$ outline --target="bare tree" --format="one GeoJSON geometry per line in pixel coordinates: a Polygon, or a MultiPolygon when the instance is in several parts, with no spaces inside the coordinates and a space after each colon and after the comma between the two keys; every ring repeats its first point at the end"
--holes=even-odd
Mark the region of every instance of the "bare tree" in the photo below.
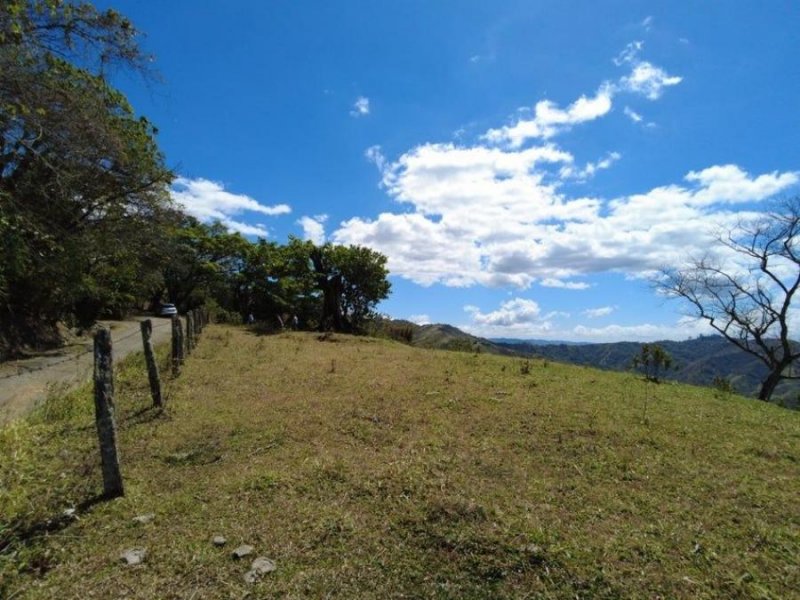
{"type": "Polygon", "coordinates": [[[769,401],[778,384],[785,379],[800,379],[789,368],[800,356],[800,347],[790,339],[790,309],[800,283],[800,196],[780,203],[775,210],[754,221],[740,223],[736,228],[727,231],[716,238],[728,260],[708,256],[689,261],[686,267],[678,269],[664,269],[655,286],[668,296],[686,301],[695,316],[704,319],[730,342],[759,359],[769,370],[762,383],[758,396],[760,400],[769,401]]]}

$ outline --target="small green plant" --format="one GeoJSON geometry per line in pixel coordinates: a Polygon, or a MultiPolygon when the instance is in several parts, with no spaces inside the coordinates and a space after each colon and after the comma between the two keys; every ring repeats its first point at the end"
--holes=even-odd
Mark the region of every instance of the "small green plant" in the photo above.
{"type": "Polygon", "coordinates": [[[530,372],[530,360],[526,360],[520,363],[520,374],[524,375],[528,375],[530,372]]]}
{"type": "Polygon", "coordinates": [[[672,358],[664,348],[657,344],[643,344],[640,353],[633,358],[632,363],[632,367],[640,371],[648,381],[659,383],[661,374],[672,366],[672,358]]]}
{"type": "Polygon", "coordinates": [[[715,396],[719,398],[726,398],[735,393],[735,388],[731,380],[722,376],[716,376],[711,384],[715,390],[715,396]]]}

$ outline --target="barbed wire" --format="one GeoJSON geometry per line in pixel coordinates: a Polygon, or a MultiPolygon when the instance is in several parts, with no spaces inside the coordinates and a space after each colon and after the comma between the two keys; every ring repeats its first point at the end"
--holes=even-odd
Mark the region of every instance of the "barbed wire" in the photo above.
{"type": "MultiPolygon", "coordinates": [[[[70,361],[77,361],[84,356],[93,353],[93,347],[76,354],[64,357],[60,360],[53,361],[36,367],[29,367],[17,365],[18,372],[0,375],[0,381],[16,377],[19,377],[63,364],[70,361]]],[[[118,339],[112,339],[112,344],[118,344],[136,335],[141,335],[141,332],[138,328],[133,331],[118,339]]],[[[168,326],[171,326],[171,319],[170,321],[153,326],[153,330],[168,326]]]]}

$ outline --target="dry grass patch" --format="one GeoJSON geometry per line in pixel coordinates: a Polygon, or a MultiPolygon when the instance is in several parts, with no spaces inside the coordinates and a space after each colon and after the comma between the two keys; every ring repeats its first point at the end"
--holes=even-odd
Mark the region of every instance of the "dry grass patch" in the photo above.
{"type": "Polygon", "coordinates": [[[160,415],[147,410],[147,382],[140,367],[131,365],[118,399],[126,498],[85,508],[79,519],[49,530],[30,528],[84,501],[99,490],[88,389],[76,395],[54,421],[30,420],[0,431],[0,475],[4,491],[0,492],[1,594],[18,598],[146,598],[339,597],[343,598],[704,597],[788,598],[800,588],[800,465],[800,414],[738,398],[716,399],[711,390],[673,385],[650,386],[646,419],[643,410],[646,384],[635,377],[533,360],[523,369],[517,359],[422,350],[382,340],[294,333],[260,337],[237,327],[210,326],[179,380],[170,383],[167,411],[160,415]],[[229,551],[243,542],[276,561],[279,570],[250,585],[242,578],[249,565],[231,560],[229,551]],[[132,546],[149,550],[145,565],[129,569],[118,562],[120,552],[132,546]],[[213,535],[224,535],[229,543],[221,549],[210,543],[213,535]],[[156,518],[140,525],[132,518],[150,512],[156,518]]]}

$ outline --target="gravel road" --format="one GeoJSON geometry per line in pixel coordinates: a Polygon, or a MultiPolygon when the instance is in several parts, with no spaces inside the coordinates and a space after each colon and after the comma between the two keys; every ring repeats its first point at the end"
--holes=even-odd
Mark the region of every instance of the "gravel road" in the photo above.
{"type": "MultiPolygon", "coordinates": [[[[0,426],[27,413],[47,397],[48,392],[52,389],[69,389],[91,378],[93,370],[93,341],[88,339],[61,349],[57,352],[26,359],[0,363],[0,426]]],[[[111,328],[114,360],[120,360],[132,352],[141,351],[142,347],[139,322],[146,317],[122,321],[101,321],[102,325],[111,328]]],[[[171,336],[170,318],[150,317],[153,322],[153,342],[157,344],[169,341],[171,336]]]]}

